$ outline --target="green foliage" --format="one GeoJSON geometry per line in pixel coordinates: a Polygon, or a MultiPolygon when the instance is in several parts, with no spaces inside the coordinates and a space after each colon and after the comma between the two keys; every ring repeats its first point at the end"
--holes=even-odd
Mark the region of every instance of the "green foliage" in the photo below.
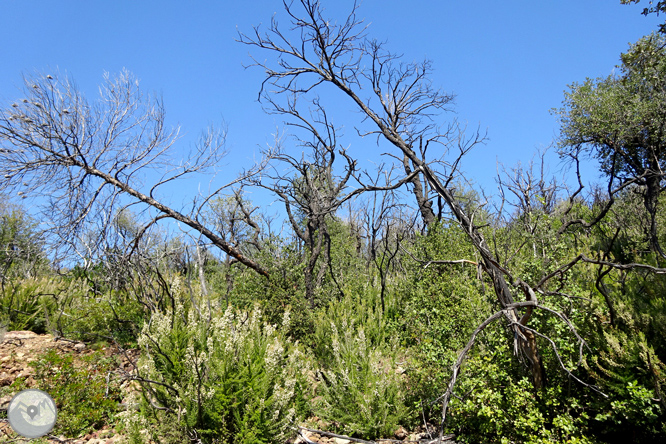
{"type": "Polygon", "coordinates": [[[343,295],[358,294],[368,291],[367,282],[372,278],[366,268],[361,250],[363,246],[361,240],[348,223],[344,223],[337,217],[327,218],[327,230],[331,239],[331,265],[323,281],[322,288],[318,289],[321,305],[326,306],[330,300],[339,300],[343,295]]]}
{"type": "Polygon", "coordinates": [[[566,93],[562,108],[557,111],[561,120],[561,149],[565,151],[584,149],[590,150],[601,162],[602,171],[608,175],[625,179],[639,176],[649,169],[655,174],[659,166],[663,167],[666,161],[666,135],[663,130],[666,115],[664,111],[666,102],[666,50],[663,36],[652,34],[632,45],[628,52],[622,55],[621,76],[611,76],[597,80],[588,79],[584,83],[570,85],[570,92],[566,93]]]}
{"type": "Polygon", "coordinates": [[[37,225],[25,212],[21,207],[7,203],[5,196],[0,195],[0,283],[3,287],[8,281],[17,278],[34,278],[48,270],[48,261],[43,252],[43,240],[36,229],[37,225]]]}
{"type": "Polygon", "coordinates": [[[565,385],[555,384],[536,394],[528,378],[519,376],[507,344],[496,343],[494,347],[478,354],[466,363],[463,376],[456,391],[460,396],[452,400],[449,411],[450,419],[448,426],[457,436],[457,441],[463,443],[507,443],[511,442],[530,443],[597,443],[589,428],[590,416],[584,403],[589,402],[590,395],[571,384],[565,385]]]}
{"type": "MultiPolygon", "coordinates": [[[[431,260],[476,259],[464,233],[456,225],[437,224],[425,235],[403,244],[422,263],[408,259],[403,275],[393,272],[388,282],[385,312],[366,262],[344,222],[331,225],[333,269],[337,283],[328,274],[317,294],[328,303],[312,311],[303,296],[302,257],[294,244],[277,238],[264,240],[261,262],[273,264],[270,281],[244,269],[210,260],[205,269],[212,297],[210,313],[195,276],[165,273],[164,294],[152,300],[142,299],[158,309],[144,328],[139,342],[145,351],[140,376],[166,385],[144,383],[144,400],[122,415],[127,437],[134,442],[156,441],[177,443],[196,438],[206,442],[278,442],[290,434],[289,424],[314,415],[327,423],[328,429],[369,439],[391,436],[400,425],[410,429],[423,419],[437,423],[442,406],[436,401],[448,384],[452,364],[478,323],[496,309],[491,285],[478,279],[477,268],[469,264],[424,264],[431,260]],[[283,322],[286,313],[298,322],[283,322]]],[[[459,442],[539,442],[601,443],[622,436],[625,441],[659,442],[664,433],[664,416],[659,393],[664,388],[665,279],[660,275],[614,271],[605,280],[618,314],[618,326],[609,326],[606,303],[594,286],[595,265],[579,264],[545,288],[555,293],[538,295],[540,302],[563,312],[588,342],[582,367],[578,362],[579,347],[569,327],[559,318],[537,310],[529,324],[552,338],[567,369],[610,396],[606,399],[568,378],[548,342],[540,341],[540,353],[547,371],[547,387],[538,393],[531,388],[526,367],[512,355],[513,340],[501,320],[481,333],[463,369],[450,407],[446,430],[455,433],[459,442]]],[[[132,290],[113,290],[102,285],[92,271],[75,277],[17,281],[5,287],[3,302],[17,308],[12,329],[56,330],[69,337],[92,340],[102,337],[126,338],[132,344],[147,311],[138,300],[152,290],[148,281],[127,286],[132,290]]],[[[582,251],[591,256],[610,247],[611,260],[655,263],[639,221],[641,203],[632,192],[620,196],[616,208],[592,230],[577,229],[557,237],[559,205],[549,214],[538,212],[516,216],[509,225],[494,228],[493,239],[507,254],[507,265],[519,276],[532,284],[582,251]],[[612,244],[617,227],[622,228],[612,244]]],[[[580,201],[567,217],[587,217],[597,209],[580,201]]],[[[70,429],[84,425],[72,419],[70,429]]]]}
{"type": "MultiPolygon", "coordinates": [[[[293,433],[289,426],[301,414],[303,389],[306,385],[307,363],[297,345],[289,340],[284,333],[288,328],[289,316],[287,311],[280,328],[263,323],[259,309],[249,312],[235,311],[230,307],[224,312],[201,310],[201,315],[194,307],[178,302],[170,313],[154,313],[141,334],[139,343],[145,352],[140,365],[141,376],[162,384],[145,383],[146,395],[159,405],[167,407],[169,414],[168,420],[209,442],[257,443],[262,442],[280,442],[293,433]]],[[[172,285],[179,287],[176,280],[172,285]]]]}
{"type": "Polygon", "coordinates": [[[269,270],[272,279],[267,279],[248,269],[235,266],[227,267],[220,265],[209,277],[211,284],[219,299],[219,305],[223,307],[232,306],[250,311],[256,303],[260,305],[263,318],[269,323],[278,324],[287,310],[291,313],[292,318],[300,320],[289,325],[287,334],[297,340],[306,341],[312,330],[312,313],[304,296],[303,262],[295,244],[279,237],[271,237],[264,241],[262,250],[257,253],[256,259],[269,270]]]}
{"type": "MultiPolygon", "coordinates": [[[[38,383],[35,387],[50,394],[56,403],[58,414],[56,425],[52,433],[57,436],[79,437],[108,424],[113,424],[120,400],[120,386],[112,372],[119,366],[115,359],[105,357],[102,353],[98,352],[75,359],[72,355],[61,355],[54,350],[50,350],[29,364],[35,369],[34,379],[38,383]]],[[[16,379],[9,389],[14,393],[27,388],[26,377],[16,379]]]]}
{"type": "Polygon", "coordinates": [[[43,278],[21,280],[9,283],[0,291],[0,305],[6,313],[6,330],[29,330],[39,333],[45,333],[47,329],[47,320],[49,312],[53,310],[55,306],[53,300],[54,290],[57,286],[58,278],[43,278]]]}
{"type": "Polygon", "coordinates": [[[124,345],[135,345],[137,336],[146,315],[145,307],[138,302],[127,290],[108,290],[103,293],[95,293],[83,279],[76,279],[69,282],[62,280],[59,290],[53,296],[55,306],[50,312],[50,329],[65,337],[86,341],[115,341],[124,345]]]}
{"type": "Polygon", "coordinates": [[[662,388],[666,383],[663,373],[666,367],[648,344],[645,337],[640,331],[633,334],[628,334],[618,330],[603,329],[602,335],[596,348],[599,352],[590,356],[586,367],[598,386],[607,394],[609,398],[597,398],[590,406],[593,413],[598,436],[616,438],[623,437],[628,440],[639,440],[643,442],[660,442],[662,435],[666,429],[666,415],[660,402],[662,388]]]}
{"type": "Polygon", "coordinates": [[[9,283],[0,292],[0,303],[6,310],[7,330],[29,330],[39,334],[50,332],[73,339],[89,341],[104,340],[114,340],[124,344],[130,344],[136,341],[136,336],[143,321],[145,309],[126,292],[110,291],[104,294],[96,294],[84,279],[65,279],[61,277],[42,277],[33,279],[26,279],[9,283]]]}
{"type": "MultiPolygon", "coordinates": [[[[418,402],[423,404],[427,417],[439,414],[439,409],[430,403],[444,392],[450,376],[450,370],[457,357],[459,351],[467,342],[473,330],[492,309],[476,274],[476,268],[469,264],[431,264],[425,268],[421,263],[409,262],[408,279],[402,283],[400,288],[402,311],[396,318],[395,328],[416,362],[410,374],[411,396],[418,402]]],[[[466,240],[465,234],[455,226],[438,225],[431,228],[427,236],[418,238],[413,249],[415,257],[423,261],[466,258],[473,260],[474,256],[466,240]]]]}
{"type": "Polygon", "coordinates": [[[316,312],[312,342],[312,348],[319,364],[325,366],[333,363],[335,359],[332,352],[333,334],[333,329],[344,330],[343,326],[352,324],[363,327],[365,336],[373,347],[382,347],[394,340],[391,336],[391,320],[399,314],[398,301],[394,298],[389,299],[385,314],[381,310],[381,304],[377,289],[367,284],[359,293],[351,292],[342,299],[331,301],[327,306],[320,309],[316,312]]]}
{"type": "Polygon", "coordinates": [[[379,297],[369,289],[365,290],[375,297],[357,298],[348,296],[339,302],[331,302],[326,310],[321,310],[316,320],[315,351],[319,364],[317,394],[313,407],[316,416],[330,423],[333,429],[343,433],[370,439],[389,437],[402,425],[407,426],[414,422],[414,413],[408,401],[406,380],[407,358],[406,351],[399,346],[397,339],[388,336],[386,316],[382,314],[379,297]]]}

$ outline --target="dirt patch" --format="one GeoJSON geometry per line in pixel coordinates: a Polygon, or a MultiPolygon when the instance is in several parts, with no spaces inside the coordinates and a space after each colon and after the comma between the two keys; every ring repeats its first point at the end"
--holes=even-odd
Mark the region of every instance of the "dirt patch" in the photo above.
{"type": "MultiPolygon", "coordinates": [[[[38,388],[38,382],[34,378],[34,369],[28,364],[38,359],[40,355],[52,349],[63,355],[85,356],[94,353],[85,343],[56,338],[49,334],[40,335],[29,331],[12,331],[4,334],[0,341],[0,389],[10,386],[17,378],[26,377],[26,384],[30,387],[38,388]]],[[[67,440],[65,437],[49,437],[48,443],[97,444],[109,444],[118,442],[122,437],[112,429],[107,427],[82,437],[67,440]]],[[[122,375],[132,374],[139,352],[138,350],[119,350],[115,345],[98,349],[107,356],[117,355],[120,361],[117,372],[122,375]]],[[[17,436],[10,427],[6,419],[1,419],[0,424],[0,442],[7,442],[14,441],[17,436]]],[[[0,410],[6,410],[15,392],[0,397],[0,410]]],[[[121,386],[127,394],[133,389],[133,385],[125,381],[121,386]]]]}

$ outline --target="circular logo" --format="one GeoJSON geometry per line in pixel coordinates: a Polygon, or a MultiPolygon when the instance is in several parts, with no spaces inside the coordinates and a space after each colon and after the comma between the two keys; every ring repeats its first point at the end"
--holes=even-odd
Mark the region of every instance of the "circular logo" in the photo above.
{"type": "Polygon", "coordinates": [[[51,431],[55,424],[57,416],[57,411],[55,403],[49,394],[43,391],[35,389],[28,389],[20,392],[13,397],[7,409],[8,421],[13,430],[20,435],[27,438],[37,438],[45,435],[51,431]]]}

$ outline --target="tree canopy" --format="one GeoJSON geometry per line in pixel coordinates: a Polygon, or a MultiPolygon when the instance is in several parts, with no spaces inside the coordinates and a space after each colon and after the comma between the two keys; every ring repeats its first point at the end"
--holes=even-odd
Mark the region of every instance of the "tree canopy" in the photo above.
{"type": "Polygon", "coordinates": [[[652,219],[650,235],[653,248],[666,258],[659,244],[654,223],[666,164],[666,37],[653,33],[634,44],[621,57],[620,71],[605,78],[589,79],[580,84],[574,83],[565,94],[563,105],[557,112],[560,116],[561,130],[560,148],[563,154],[575,156],[582,152],[589,153],[600,161],[602,172],[620,185],[635,183],[643,190],[644,204],[652,219]]]}

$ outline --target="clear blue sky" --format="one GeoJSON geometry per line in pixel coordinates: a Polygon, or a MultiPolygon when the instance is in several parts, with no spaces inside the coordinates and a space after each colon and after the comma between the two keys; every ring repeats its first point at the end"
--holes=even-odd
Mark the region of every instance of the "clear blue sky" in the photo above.
{"type": "MultiPolygon", "coordinates": [[[[550,145],[558,133],[557,120],[548,111],[560,105],[565,88],[572,82],[610,74],[628,44],[655,30],[661,18],[641,16],[642,5],[622,6],[618,0],[461,1],[391,0],[363,0],[358,14],[370,24],[369,35],[387,42],[389,48],[404,55],[408,61],[429,58],[434,62],[434,84],[457,95],[457,118],[488,131],[489,143],[471,154],[464,167],[470,177],[492,192],[497,160],[508,166],[531,157],[536,148],[550,145]]],[[[185,136],[180,143],[186,147],[207,124],[225,121],[228,126],[228,172],[250,164],[253,154],[270,141],[281,120],[264,114],[256,98],[262,75],[261,70],[244,69],[252,49],[236,42],[237,30],[250,31],[253,25],[269,22],[273,14],[281,12],[282,1],[266,0],[240,2],[218,1],[70,1],[1,0],[0,5],[0,101],[17,98],[22,75],[59,70],[72,76],[87,94],[93,97],[105,71],[115,73],[126,67],[140,79],[142,88],[163,95],[170,124],[179,124],[185,136]]],[[[342,20],[349,8],[350,1],[323,0],[332,17],[342,20]]],[[[559,163],[554,156],[550,170],[557,172],[559,163]]],[[[187,202],[187,195],[176,197],[175,202],[187,202]]],[[[364,148],[372,158],[373,143],[364,148]]]]}

